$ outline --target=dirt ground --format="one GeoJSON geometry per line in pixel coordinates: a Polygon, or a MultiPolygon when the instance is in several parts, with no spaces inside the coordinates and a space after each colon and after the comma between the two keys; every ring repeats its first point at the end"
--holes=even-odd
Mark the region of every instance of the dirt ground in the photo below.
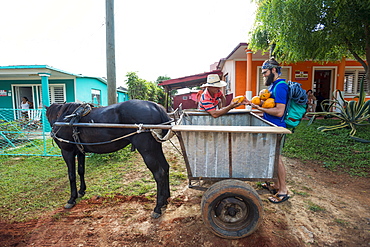
{"type": "MultiPolygon", "coordinates": [[[[288,174],[287,182],[291,198],[286,202],[279,204],[272,204],[267,199],[270,194],[265,190],[259,189],[255,183],[250,183],[258,192],[263,203],[264,209],[263,221],[259,228],[251,235],[242,239],[234,240],[224,239],[217,236],[204,226],[201,216],[200,202],[203,192],[188,188],[187,181],[180,185],[172,193],[170,202],[166,211],[160,219],[152,219],[150,215],[154,206],[155,198],[117,196],[113,198],[103,198],[95,197],[89,200],[81,200],[73,209],[67,210],[61,207],[50,213],[32,221],[11,224],[4,222],[0,222],[0,246],[6,247],[11,246],[59,246],[63,247],[74,246],[80,247],[91,246],[197,246],[220,246],[224,247],[235,246],[270,246],[370,246],[370,179],[350,177],[346,174],[336,173],[326,170],[318,163],[303,163],[299,161],[284,158],[288,174]]],[[[166,157],[173,155],[176,152],[169,142],[165,142],[166,157]]]]}

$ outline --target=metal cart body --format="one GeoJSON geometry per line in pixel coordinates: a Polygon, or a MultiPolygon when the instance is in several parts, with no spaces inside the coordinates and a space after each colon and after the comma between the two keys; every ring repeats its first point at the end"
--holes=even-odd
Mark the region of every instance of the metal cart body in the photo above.
{"type": "Polygon", "coordinates": [[[189,182],[201,180],[215,180],[229,178],[234,178],[242,180],[272,180],[276,178],[276,169],[281,146],[280,141],[283,134],[292,133],[284,128],[276,126],[266,121],[257,115],[249,111],[238,110],[230,112],[227,114],[218,118],[213,118],[210,114],[203,112],[185,112],[180,122],[171,129],[178,134],[180,144],[184,157],[188,172],[189,182]]]}

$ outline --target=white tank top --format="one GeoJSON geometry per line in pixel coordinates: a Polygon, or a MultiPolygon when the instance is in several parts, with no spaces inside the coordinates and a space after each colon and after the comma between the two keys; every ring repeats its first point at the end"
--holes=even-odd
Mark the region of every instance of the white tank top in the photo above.
{"type": "Polygon", "coordinates": [[[23,104],[21,101],[21,109],[29,109],[29,105],[28,100],[27,102],[23,104]]]}

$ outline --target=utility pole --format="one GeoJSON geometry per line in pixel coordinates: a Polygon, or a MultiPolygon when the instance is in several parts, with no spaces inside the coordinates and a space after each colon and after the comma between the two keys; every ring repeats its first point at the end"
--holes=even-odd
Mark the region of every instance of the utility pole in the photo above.
{"type": "Polygon", "coordinates": [[[107,76],[108,98],[108,105],[117,103],[116,79],[115,53],[115,46],[114,23],[114,0],[106,0],[106,49],[107,71],[107,76]]]}

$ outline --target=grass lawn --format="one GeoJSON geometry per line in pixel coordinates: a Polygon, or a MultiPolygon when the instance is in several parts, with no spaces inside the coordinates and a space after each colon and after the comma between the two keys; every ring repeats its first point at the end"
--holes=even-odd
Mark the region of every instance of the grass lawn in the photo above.
{"type": "MultiPolygon", "coordinates": [[[[329,169],[347,172],[352,175],[358,176],[369,177],[370,168],[370,143],[363,143],[355,141],[349,137],[350,129],[341,129],[325,132],[321,132],[317,130],[317,127],[322,126],[328,126],[333,125],[339,122],[339,120],[331,119],[321,119],[315,121],[313,124],[308,126],[308,121],[303,121],[295,130],[293,134],[287,136],[284,148],[283,149],[283,155],[292,158],[297,158],[304,161],[316,161],[321,163],[325,167],[329,169]]],[[[357,128],[356,136],[370,141],[370,125],[366,126],[362,126],[357,128]]]]}

